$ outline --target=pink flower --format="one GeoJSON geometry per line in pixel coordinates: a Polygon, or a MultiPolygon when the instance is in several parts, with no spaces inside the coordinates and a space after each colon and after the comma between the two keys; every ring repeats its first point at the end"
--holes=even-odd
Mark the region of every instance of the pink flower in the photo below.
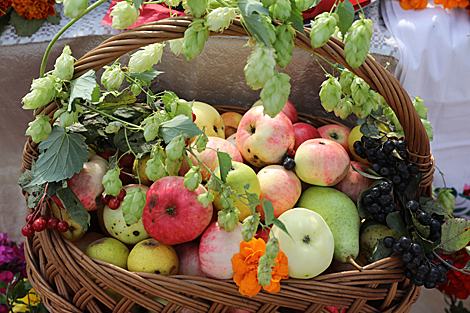
{"type": "Polygon", "coordinates": [[[3,246],[9,246],[11,245],[11,241],[7,234],[8,233],[0,233],[0,245],[3,246]]]}
{"type": "Polygon", "coordinates": [[[8,313],[8,307],[5,305],[0,305],[0,313],[8,313]]]}
{"type": "Polygon", "coordinates": [[[465,183],[463,194],[467,196],[470,196],[470,185],[469,185],[465,183]]]}
{"type": "MultiPolygon", "coordinates": [[[[10,283],[13,279],[14,278],[14,274],[12,272],[8,271],[4,271],[0,273],[0,280],[6,283],[6,284],[10,283]]],[[[0,293],[3,293],[3,295],[6,291],[6,289],[0,289],[0,293]]]]}

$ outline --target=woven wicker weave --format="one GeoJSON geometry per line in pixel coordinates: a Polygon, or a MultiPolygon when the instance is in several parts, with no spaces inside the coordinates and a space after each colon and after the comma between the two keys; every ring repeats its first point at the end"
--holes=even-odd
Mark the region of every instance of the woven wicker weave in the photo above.
{"type": "MultiPolygon", "coordinates": [[[[348,308],[348,312],[407,312],[419,296],[420,290],[405,279],[403,263],[399,257],[391,257],[365,266],[363,271],[353,270],[324,274],[309,280],[286,279],[282,281],[281,292],[274,294],[263,292],[252,298],[241,296],[233,280],[228,281],[178,275],[169,277],[153,274],[133,273],[101,261],[89,258],[74,245],[54,231],[46,230],[25,241],[25,251],[30,281],[51,312],[128,312],[136,303],[153,312],[181,312],[183,307],[198,312],[225,312],[229,306],[253,312],[277,312],[281,308],[308,312],[328,312],[323,308],[327,305],[348,308]],[[106,291],[111,288],[123,296],[122,300],[116,302],[106,291]],[[169,301],[168,305],[164,306],[149,297],[158,297],[169,301]],[[93,274],[96,280],[89,279],[85,271],[93,274]]],[[[369,57],[361,67],[352,70],[345,60],[343,43],[333,38],[320,49],[312,49],[309,38],[298,32],[294,43],[302,49],[314,52],[346,67],[366,81],[371,87],[382,95],[396,114],[404,130],[411,161],[418,164],[423,175],[420,191],[421,195],[430,195],[434,168],[427,134],[406,92],[393,75],[369,57]]],[[[120,34],[105,41],[76,62],[74,79],[92,69],[96,71],[125,54],[145,45],[183,37],[185,31],[191,22],[191,17],[178,17],[154,22],[120,34]]],[[[29,137],[24,148],[22,170],[30,169],[32,160],[38,157],[38,146],[29,137]]],[[[311,122],[316,127],[335,122],[328,119],[314,117],[300,113],[299,120],[311,122]]],[[[248,36],[238,20],[222,34],[234,36],[248,36]]],[[[52,117],[57,108],[54,102],[45,108],[47,116],[52,117]]],[[[221,112],[247,109],[229,107],[216,107],[221,112]]],[[[211,32],[211,36],[221,35],[211,32]]],[[[36,114],[44,113],[40,109],[36,114]]]]}

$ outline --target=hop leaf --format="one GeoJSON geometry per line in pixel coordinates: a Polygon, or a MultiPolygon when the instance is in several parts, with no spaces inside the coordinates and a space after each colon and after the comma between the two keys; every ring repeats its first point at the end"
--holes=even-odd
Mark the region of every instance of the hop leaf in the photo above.
{"type": "Polygon", "coordinates": [[[33,80],[31,87],[31,92],[26,95],[22,100],[23,105],[22,109],[36,109],[43,106],[47,105],[51,101],[52,101],[57,94],[56,85],[56,79],[51,75],[33,80]]]}
{"type": "Polygon", "coordinates": [[[187,189],[191,191],[195,191],[199,186],[202,182],[202,176],[200,170],[200,168],[196,166],[192,166],[189,171],[185,174],[184,179],[184,184],[187,189]]]}
{"type": "Polygon", "coordinates": [[[341,86],[338,80],[334,77],[330,75],[327,75],[328,79],[323,82],[319,93],[321,102],[322,105],[327,112],[333,111],[339,103],[341,98],[341,86]]]}
{"type": "Polygon", "coordinates": [[[433,129],[430,122],[426,120],[422,119],[421,118],[421,122],[422,122],[425,129],[427,133],[429,140],[432,141],[433,139],[433,133],[434,135],[433,129]]]}
{"type": "Polygon", "coordinates": [[[357,76],[353,79],[353,80],[351,84],[351,90],[352,98],[357,106],[360,106],[364,104],[367,100],[369,96],[369,92],[370,88],[368,84],[361,78],[357,76]]]}
{"type": "Polygon", "coordinates": [[[205,21],[204,19],[195,19],[191,24],[189,28],[185,31],[184,40],[183,52],[187,60],[193,59],[197,54],[203,50],[205,42],[209,36],[210,31],[208,29],[206,25],[204,25],[205,21]]]}
{"type": "Polygon", "coordinates": [[[312,47],[318,48],[324,45],[329,39],[335,31],[336,25],[336,21],[335,17],[328,12],[324,12],[315,17],[315,20],[311,24],[312,28],[310,33],[311,43],[312,47]]]}
{"type": "Polygon", "coordinates": [[[205,209],[209,204],[213,202],[215,197],[214,194],[208,191],[208,192],[198,195],[198,202],[202,204],[205,209]]]}
{"type": "Polygon", "coordinates": [[[454,212],[455,202],[455,196],[452,194],[451,189],[443,188],[439,190],[437,197],[437,203],[442,207],[446,209],[449,215],[450,215],[454,212]]]}
{"type": "Polygon", "coordinates": [[[120,173],[120,169],[116,166],[114,169],[108,170],[106,174],[104,175],[102,179],[102,183],[104,187],[106,193],[115,197],[119,194],[122,189],[122,182],[119,178],[120,173]]]}
{"type": "Polygon", "coordinates": [[[127,193],[122,202],[122,210],[124,219],[127,224],[131,225],[137,223],[142,217],[143,210],[146,204],[146,193],[140,188],[131,191],[127,193]]]}
{"type": "Polygon", "coordinates": [[[29,127],[26,131],[26,135],[32,137],[33,142],[38,143],[48,138],[52,130],[50,123],[49,124],[50,118],[47,116],[43,115],[39,115],[37,116],[36,116],[35,120],[29,123],[29,127]]]}
{"type": "Polygon", "coordinates": [[[229,27],[232,21],[236,16],[236,9],[227,7],[219,7],[212,11],[205,17],[207,26],[210,31],[218,32],[222,32],[229,27]]]}
{"type": "Polygon", "coordinates": [[[145,48],[138,51],[132,55],[129,61],[129,71],[132,73],[141,73],[146,71],[151,68],[155,64],[156,64],[160,61],[162,57],[164,44],[162,43],[156,43],[145,47],[145,48]]]}
{"type": "Polygon", "coordinates": [[[116,64],[112,66],[105,66],[105,70],[102,75],[101,78],[101,84],[109,91],[113,91],[119,89],[125,77],[124,73],[121,69],[120,65],[116,64]]]}
{"type": "Polygon", "coordinates": [[[183,151],[185,144],[185,138],[183,135],[179,135],[174,138],[170,141],[166,147],[165,152],[166,150],[167,159],[172,160],[178,160],[183,155],[183,151]]]}
{"type": "Polygon", "coordinates": [[[344,48],[346,61],[352,68],[356,68],[360,66],[365,60],[369,51],[370,41],[372,34],[372,21],[361,16],[361,19],[355,21],[350,28],[350,32],[345,41],[345,46],[344,48]]]}
{"type": "Polygon", "coordinates": [[[74,19],[80,17],[88,7],[88,0],[64,0],[63,3],[64,10],[64,14],[69,17],[74,19]]]}
{"type": "Polygon", "coordinates": [[[243,241],[248,242],[252,240],[256,233],[259,225],[259,219],[254,216],[255,215],[251,215],[247,217],[243,220],[242,226],[242,230],[241,230],[243,241]]]}
{"type": "Polygon", "coordinates": [[[284,22],[290,17],[291,13],[291,4],[289,0],[277,0],[274,4],[270,6],[270,13],[281,21],[284,22]]]}
{"type": "Polygon", "coordinates": [[[196,17],[200,17],[205,14],[206,10],[208,6],[208,0],[187,0],[186,2],[188,7],[189,7],[191,14],[196,17]]]}
{"type": "Polygon", "coordinates": [[[284,68],[290,63],[292,56],[293,50],[295,46],[293,39],[295,35],[295,31],[289,24],[283,24],[276,27],[276,39],[273,45],[276,51],[276,62],[280,67],[284,68]]]}
{"type": "Polygon", "coordinates": [[[269,79],[275,74],[276,60],[275,48],[268,48],[261,44],[256,44],[252,52],[247,59],[247,63],[244,69],[247,84],[251,86],[254,90],[262,88],[269,79]]]}
{"type": "MultiPolygon", "coordinates": [[[[71,80],[73,76],[74,70],[74,59],[71,55],[71,50],[69,46],[65,45],[62,53],[56,60],[53,73],[54,75],[62,80],[71,80]]],[[[86,3],[88,3],[88,0],[86,0],[86,3]]]]}
{"type": "Polygon", "coordinates": [[[290,77],[284,73],[280,73],[271,77],[266,83],[264,87],[261,92],[260,97],[262,101],[264,108],[264,113],[270,115],[268,116],[274,117],[280,112],[287,101],[290,93],[290,77]]]}
{"type": "Polygon", "coordinates": [[[112,28],[117,29],[124,29],[133,25],[137,20],[140,13],[135,7],[131,1],[125,0],[117,3],[113,8],[110,14],[112,18],[112,28]]]}

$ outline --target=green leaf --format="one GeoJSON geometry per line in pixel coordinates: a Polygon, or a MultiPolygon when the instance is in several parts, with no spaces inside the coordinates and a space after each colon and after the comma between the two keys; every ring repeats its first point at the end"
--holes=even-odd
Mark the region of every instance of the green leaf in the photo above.
{"type": "Polygon", "coordinates": [[[18,281],[14,287],[13,287],[11,292],[12,294],[12,298],[15,299],[19,299],[25,297],[28,293],[28,292],[25,287],[24,280],[20,280],[22,281],[18,281]]]}
{"type": "Polygon", "coordinates": [[[344,39],[344,35],[348,33],[349,29],[353,23],[355,14],[354,7],[350,1],[345,1],[343,2],[339,2],[341,3],[337,6],[336,13],[337,13],[339,17],[339,21],[337,25],[339,28],[344,39]]]}
{"type": "Polygon", "coordinates": [[[372,251],[371,255],[369,259],[370,262],[375,262],[382,259],[389,257],[393,253],[393,249],[391,248],[386,248],[383,243],[384,239],[382,238],[377,241],[377,242],[372,251]]]}
{"type": "Polygon", "coordinates": [[[7,288],[7,284],[3,281],[0,281],[0,289],[6,289],[7,288]]]}
{"type": "Polygon", "coordinates": [[[92,101],[92,97],[94,90],[96,86],[96,76],[94,70],[90,70],[80,77],[75,80],[71,81],[71,89],[69,103],[68,107],[68,111],[71,111],[72,107],[72,103],[74,99],[79,98],[86,100],[92,101]]]}
{"type": "Polygon", "coordinates": [[[360,131],[364,136],[369,137],[375,139],[379,139],[383,136],[380,135],[380,132],[377,126],[368,124],[369,123],[363,123],[360,128],[360,131]]]}
{"type": "MultiPolygon", "coordinates": [[[[128,140],[132,150],[137,154],[144,153],[150,151],[154,145],[158,142],[158,139],[150,142],[146,142],[143,132],[131,132],[130,135],[128,131],[127,132],[128,140]]],[[[118,149],[123,153],[129,151],[129,147],[127,143],[125,135],[126,135],[126,131],[123,127],[114,135],[113,142],[114,146],[118,149]]]]}
{"type": "Polygon", "coordinates": [[[431,252],[434,250],[435,246],[433,243],[419,235],[419,233],[413,230],[412,235],[413,242],[417,243],[421,245],[425,253],[431,252]]]}
{"type": "Polygon", "coordinates": [[[466,246],[465,248],[467,253],[470,255],[470,246],[466,246]]]}
{"type": "Polygon", "coordinates": [[[73,221],[78,224],[83,228],[83,232],[87,231],[91,221],[91,216],[85,208],[79,199],[70,187],[58,189],[56,193],[58,197],[61,201],[66,211],[71,217],[73,221]]]}
{"type": "Polygon", "coordinates": [[[49,313],[48,309],[47,309],[42,301],[41,301],[37,307],[37,311],[34,313],[49,313]]]}
{"type": "Polygon", "coordinates": [[[36,170],[34,173],[34,177],[27,187],[48,182],[58,182],[70,178],[75,174],[80,172],[83,168],[83,164],[88,161],[88,153],[87,148],[84,143],[84,138],[77,134],[67,134],[62,127],[55,126],[48,138],[39,144],[40,155],[36,163],[36,170]]]}
{"type": "Polygon", "coordinates": [[[47,19],[40,19],[38,20],[34,19],[26,20],[21,16],[14,10],[12,10],[11,13],[10,23],[14,24],[16,31],[17,35],[20,36],[27,36],[29,37],[33,35],[43,24],[46,20],[47,19]]]}
{"type": "Polygon", "coordinates": [[[6,10],[5,14],[2,16],[0,16],[0,35],[4,30],[6,26],[7,25],[8,25],[10,20],[10,16],[9,12],[11,11],[11,6],[10,8],[6,10]]]}
{"type": "Polygon", "coordinates": [[[164,91],[164,93],[162,97],[161,95],[161,99],[166,108],[169,104],[175,100],[179,99],[179,97],[172,91],[164,91]]]}
{"type": "Polygon", "coordinates": [[[27,280],[26,278],[25,283],[25,287],[28,291],[32,289],[32,286],[28,278],[27,280]]]}
{"type": "Polygon", "coordinates": [[[254,0],[240,0],[238,4],[244,22],[249,32],[254,38],[257,42],[262,43],[267,47],[271,47],[271,45],[267,31],[262,21],[260,14],[267,16],[269,16],[269,9],[263,6],[261,2],[254,0]]]}
{"type": "Polygon", "coordinates": [[[92,92],[91,98],[91,102],[95,103],[98,102],[99,102],[101,95],[101,90],[99,85],[97,83],[96,85],[92,92]]]}
{"type": "Polygon", "coordinates": [[[272,221],[274,225],[278,227],[288,235],[292,238],[283,222],[276,218],[274,218],[273,221],[272,221]]]}
{"type": "Polygon", "coordinates": [[[137,11],[139,11],[140,6],[143,4],[145,0],[132,0],[134,4],[137,11]]]}
{"type": "Polygon", "coordinates": [[[470,262],[469,260],[463,269],[464,270],[470,272],[470,262]]]}
{"type": "Polygon", "coordinates": [[[181,133],[187,134],[190,138],[191,137],[201,134],[202,132],[192,120],[188,117],[184,115],[179,115],[168,121],[161,123],[159,131],[160,131],[161,135],[166,143],[170,142],[174,137],[181,135],[181,133]]]}
{"type": "Polygon", "coordinates": [[[296,7],[295,0],[290,0],[291,2],[291,14],[287,20],[286,22],[290,22],[292,23],[292,27],[303,34],[306,35],[303,25],[303,20],[302,11],[296,7]]]}
{"type": "Polygon", "coordinates": [[[260,205],[261,203],[259,197],[256,193],[250,193],[249,190],[250,185],[248,184],[247,184],[244,186],[245,196],[249,205],[250,209],[253,215],[254,214],[256,213],[255,210],[256,206],[260,205]]]}
{"type": "Polygon", "coordinates": [[[100,103],[99,108],[105,108],[111,106],[115,106],[116,104],[120,105],[124,105],[131,104],[135,103],[136,99],[135,95],[129,90],[125,90],[116,95],[113,93],[107,93],[104,97],[102,103],[100,103]]]}
{"type": "Polygon", "coordinates": [[[55,15],[51,15],[46,18],[47,22],[52,23],[50,24],[56,25],[60,24],[61,18],[60,12],[57,9],[55,15]]]}
{"type": "Polygon", "coordinates": [[[426,238],[429,237],[430,233],[430,226],[425,226],[419,223],[419,222],[415,216],[415,214],[413,214],[411,215],[413,223],[413,224],[422,236],[426,238]]]}
{"type": "Polygon", "coordinates": [[[387,215],[386,220],[388,226],[397,233],[400,237],[404,236],[408,236],[408,232],[406,230],[406,226],[400,214],[400,212],[396,211],[398,212],[393,212],[387,215]]]}
{"type": "Polygon", "coordinates": [[[263,209],[265,216],[265,223],[266,225],[270,225],[273,223],[274,217],[274,208],[272,202],[268,200],[264,200],[263,203],[263,209]]]}
{"type": "Polygon", "coordinates": [[[21,186],[24,191],[28,193],[27,204],[27,208],[35,208],[39,204],[41,199],[44,194],[45,184],[40,184],[29,186],[28,185],[34,177],[35,167],[36,169],[34,158],[31,165],[31,170],[25,170],[20,176],[17,183],[21,186]]]}
{"type": "Polygon", "coordinates": [[[423,205],[420,205],[420,208],[424,211],[430,214],[434,213],[436,214],[445,216],[449,214],[448,213],[447,210],[443,208],[436,202],[432,200],[428,201],[423,205]]]}
{"type": "Polygon", "coordinates": [[[447,251],[457,251],[465,247],[469,243],[470,239],[470,221],[463,218],[456,218],[448,220],[442,225],[441,240],[438,246],[439,249],[443,249],[447,251]]]}
{"type": "Polygon", "coordinates": [[[228,173],[232,168],[231,158],[229,154],[225,152],[219,151],[217,149],[217,154],[219,162],[219,168],[221,180],[226,184],[226,180],[228,173]]]}
{"type": "Polygon", "coordinates": [[[384,177],[372,175],[373,174],[366,173],[356,168],[351,164],[352,169],[359,173],[365,177],[376,180],[383,180],[384,178],[384,177]]]}
{"type": "Polygon", "coordinates": [[[65,180],[62,181],[49,183],[47,190],[47,195],[50,197],[54,197],[59,189],[68,187],[67,186],[67,181],[65,180]]]}
{"type": "Polygon", "coordinates": [[[150,82],[156,77],[159,75],[165,73],[161,71],[157,71],[152,68],[148,69],[148,70],[141,73],[131,73],[130,75],[132,78],[141,80],[146,82],[150,82]]]}

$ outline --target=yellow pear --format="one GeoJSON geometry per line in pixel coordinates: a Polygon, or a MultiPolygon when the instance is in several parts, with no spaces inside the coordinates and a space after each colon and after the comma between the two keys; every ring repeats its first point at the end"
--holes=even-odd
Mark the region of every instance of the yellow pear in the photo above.
{"type": "Polygon", "coordinates": [[[127,270],[127,259],[129,254],[129,250],[125,244],[118,240],[114,238],[110,237],[106,237],[96,240],[89,244],[85,251],[85,254],[90,257],[109,263],[127,270]]]}
{"type": "Polygon", "coordinates": [[[195,122],[198,127],[202,130],[205,125],[205,132],[207,136],[211,136],[218,137],[225,139],[225,126],[223,120],[221,116],[215,108],[208,104],[202,102],[194,101],[192,108],[193,112],[196,116],[195,122]]]}
{"type": "Polygon", "coordinates": [[[69,229],[65,232],[58,232],[67,239],[73,242],[73,241],[77,241],[81,239],[85,234],[84,230],[83,232],[83,227],[73,221],[71,217],[66,211],[65,209],[61,209],[56,205],[54,201],[50,201],[51,205],[51,209],[53,216],[59,218],[59,220],[63,220],[67,222],[69,226],[69,229]]]}
{"type": "Polygon", "coordinates": [[[178,274],[179,262],[177,254],[175,250],[172,246],[159,243],[156,239],[150,238],[141,241],[134,246],[129,254],[127,262],[128,270],[134,272],[140,272],[160,274],[166,276],[178,274]]]}

